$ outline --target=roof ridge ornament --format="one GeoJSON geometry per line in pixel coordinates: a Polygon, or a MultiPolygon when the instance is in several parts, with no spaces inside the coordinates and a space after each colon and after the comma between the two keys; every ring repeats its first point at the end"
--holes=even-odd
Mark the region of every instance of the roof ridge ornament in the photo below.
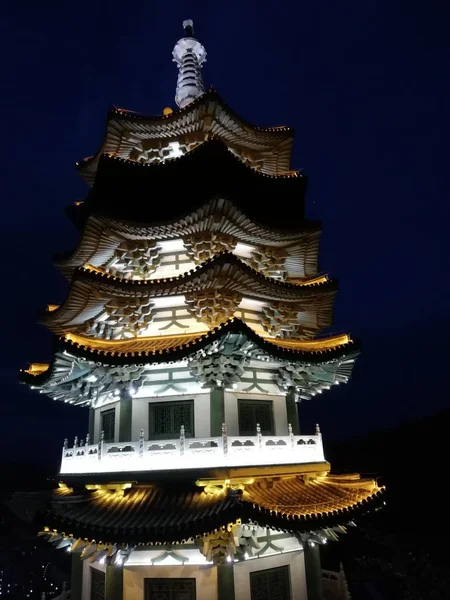
{"type": "Polygon", "coordinates": [[[175,99],[177,105],[182,109],[204,93],[205,91],[201,71],[202,65],[206,60],[206,51],[204,47],[194,36],[193,21],[189,19],[182,22],[185,33],[185,37],[181,38],[176,44],[173,50],[173,61],[177,63],[179,71],[178,75],[175,99]]]}

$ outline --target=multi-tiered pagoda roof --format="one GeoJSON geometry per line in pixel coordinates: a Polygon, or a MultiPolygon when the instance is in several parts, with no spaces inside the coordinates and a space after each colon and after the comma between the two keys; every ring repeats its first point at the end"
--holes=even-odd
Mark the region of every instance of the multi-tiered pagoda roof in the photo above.
{"type": "Polygon", "coordinates": [[[21,372],[21,380],[56,400],[90,407],[92,419],[87,441],[76,439],[72,448],[64,444],[61,473],[63,484],[53,495],[41,516],[50,540],[84,549],[85,556],[110,555],[114,544],[169,544],[207,536],[209,541],[245,525],[278,529],[306,538],[334,539],[352,519],[378,503],[380,489],[375,481],[357,476],[332,476],[324,456],[320,430],[311,436],[300,435],[295,402],[312,398],[349,379],[360,345],[347,334],[329,334],[337,283],[317,267],[320,224],[304,218],[306,176],[289,168],[294,131],[288,127],[258,128],[243,120],[224,103],[215,90],[204,92],[197,75],[194,83],[189,68],[180,80],[191,82],[176,93],[183,107],[154,118],[115,108],[108,113],[105,137],[98,152],[77,166],[91,187],[84,201],[75,203],[67,212],[81,233],[78,247],[55,257],[55,263],[69,280],[68,295],[61,305],[50,304],[39,319],[54,335],[51,361],[32,364],[21,372]],[[163,412],[171,402],[175,409],[164,417],[152,414],[153,405],[163,412]],[[200,406],[207,416],[189,413],[192,402],[200,406]],[[147,409],[151,414],[148,428],[141,419],[147,409]],[[105,436],[105,423],[112,423],[109,440],[105,436]],[[268,401],[276,407],[271,417],[267,411],[268,401]],[[172,427],[172,437],[161,437],[172,427]]]}

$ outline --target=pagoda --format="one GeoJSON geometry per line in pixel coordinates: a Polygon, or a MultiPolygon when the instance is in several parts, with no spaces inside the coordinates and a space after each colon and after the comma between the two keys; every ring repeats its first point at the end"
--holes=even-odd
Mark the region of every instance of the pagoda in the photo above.
{"type": "Polygon", "coordinates": [[[104,139],[97,153],[76,165],[90,187],[86,199],[68,208],[68,215],[80,232],[78,247],[54,260],[70,283],[65,303],[48,306],[40,321],[54,334],[51,364],[34,363],[21,372],[21,380],[55,400],[89,408],[88,434],[63,445],[59,484],[39,516],[41,535],[72,554],[71,600],[318,600],[327,594],[320,563],[319,546],[335,539],[360,515],[378,505],[381,490],[375,481],[355,475],[331,475],[318,426],[314,432],[300,432],[297,404],[348,380],[360,347],[349,335],[323,335],[331,324],[336,282],[318,270],[319,223],[304,219],[305,175],[289,168],[294,131],[287,127],[257,128],[232,111],[213,88],[205,91],[201,71],[207,51],[194,36],[192,21],[184,21],[184,37],[176,43],[172,56],[178,67],[175,110],[167,108],[157,117],[116,108],[108,112],[104,139]]]}

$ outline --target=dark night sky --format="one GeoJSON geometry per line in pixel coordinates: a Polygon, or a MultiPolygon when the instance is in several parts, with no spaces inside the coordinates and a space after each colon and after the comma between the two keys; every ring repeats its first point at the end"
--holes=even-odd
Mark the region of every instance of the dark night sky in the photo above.
{"type": "Polygon", "coordinates": [[[50,359],[50,334],[36,324],[36,311],[65,299],[67,284],[51,263],[51,253],[74,247],[77,233],[64,215],[65,206],[85,196],[87,188],[76,172],[74,162],[96,151],[103,134],[106,111],[112,104],[157,115],[166,105],[173,105],[177,69],[171,61],[172,46],[181,35],[181,20],[193,17],[197,36],[209,51],[204,73],[206,85],[213,84],[234,110],[258,126],[289,125],[296,128],[296,140],[292,166],[308,173],[307,216],[323,220],[321,268],[341,280],[335,313],[335,331],[348,330],[363,341],[363,353],[356,366],[352,382],[301,406],[304,423],[320,422],[327,439],[344,438],[436,412],[448,406],[450,307],[448,224],[449,220],[448,172],[450,125],[449,43],[450,7],[444,0],[416,1],[335,0],[295,2],[182,2],[50,1],[39,3],[21,0],[7,3],[0,22],[2,135],[2,289],[3,341],[1,345],[1,393],[0,448],[17,457],[43,462],[58,455],[63,438],[86,434],[87,411],[56,403],[17,384],[17,370],[30,362],[50,359]]]}

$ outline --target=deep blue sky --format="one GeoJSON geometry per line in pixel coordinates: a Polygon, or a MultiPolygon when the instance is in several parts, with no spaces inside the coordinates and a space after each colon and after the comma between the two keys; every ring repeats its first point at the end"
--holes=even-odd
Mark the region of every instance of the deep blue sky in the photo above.
{"type": "Polygon", "coordinates": [[[445,1],[310,0],[306,2],[183,2],[49,1],[41,3],[11,1],[0,19],[2,138],[2,309],[0,448],[15,456],[45,459],[58,454],[63,437],[86,433],[87,413],[52,401],[17,384],[17,369],[29,362],[50,359],[50,335],[35,322],[37,309],[65,299],[66,283],[51,263],[51,254],[76,245],[76,232],[64,215],[65,206],[86,195],[87,188],[75,171],[74,162],[96,151],[101,140],[107,108],[114,104],[142,112],[160,114],[164,106],[173,105],[177,69],[171,61],[172,46],[181,35],[181,20],[194,18],[196,34],[209,52],[204,72],[205,84],[214,84],[230,106],[247,119],[261,126],[284,124],[295,127],[296,137],[292,166],[308,173],[307,215],[323,221],[321,268],[341,280],[335,311],[336,331],[348,330],[363,341],[363,351],[351,383],[300,407],[305,424],[319,421],[327,438],[348,437],[435,412],[448,406],[450,317],[449,250],[449,187],[450,87],[448,75],[450,60],[450,5],[445,1]]]}

